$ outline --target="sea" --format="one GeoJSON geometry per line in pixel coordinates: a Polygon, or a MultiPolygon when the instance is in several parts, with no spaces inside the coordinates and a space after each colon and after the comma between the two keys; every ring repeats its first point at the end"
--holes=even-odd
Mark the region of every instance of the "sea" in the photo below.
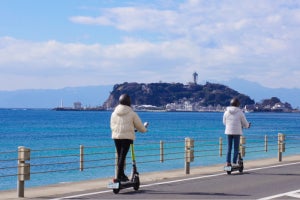
{"type": "MultiPolygon", "coordinates": [[[[114,176],[114,159],[107,159],[114,156],[114,145],[111,135],[109,124],[112,111],[56,111],[49,109],[0,109],[0,190],[9,190],[17,188],[17,153],[18,147],[22,146],[30,149],[31,153],[30,167],[31,172],[30,179],[25,182],[26,187],[34,187],[69,182],[99,179],[114,176]],[[83,171],[79,170],[78,154],[80,145],[84,146],[86,152],[92,149],[91,153],[96,155],[95,160],[91,159],[90,163],[85,163],[83,171]],[[64,160],[59,169],[50,162],[60,163],[60,156],[53,158],[54,152],[60,152],[59,155],[69,155],[68,159],[64,160]]],[[[223,147],[224,151],[220,157],[218,144],[221,137],[226,144],[222,120],[223,112],[137,112],[143,122],[149,122],[148,132],[144,134],[136,132],[135,151],[138,168],[141,175],[144,173],[165,170],[184,169],[184,156],[182,152],[185,138],[195,139],[195,158],[190,167],[206,166],[225,163],[225,152],[226,146],[223,147]],[[159,147],[161,142],[165,143],[164,151],[170,154],[165,156],[162,163],[159,156],[159,147]],[[212,156],[207,153],[210,149],[212,156]]],[[[277,142],[270,143],[268,152],[264,152],[263,141],[264,136],[277,139],[278,132],[286,134],[286,151],[283,155],[292,155],[300,152],[300,113],[259,113],[253,112],[244,114],[252,125],[250,129],[244,129],[245,140],[250,143],[248,137],[253,139],[255,145],[247,150],[244,161],[277,156],[277,142]],[[292,141],[292,148],[288,148],[288,141],[292,141]]],[[[130,173],[131,167],[127,164],[126,173],[130,173]]]]}

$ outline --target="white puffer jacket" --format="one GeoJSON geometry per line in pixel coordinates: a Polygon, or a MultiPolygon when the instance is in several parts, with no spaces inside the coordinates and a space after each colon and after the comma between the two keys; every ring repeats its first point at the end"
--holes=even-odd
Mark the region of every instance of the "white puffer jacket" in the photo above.
{"type": "Polygon", "coordinates": [[[110,125],[112,133],[112,139],[126,139],[135,140],[135,128],[138,131],[143,133],[147,131],[141,120],[137,114],[133,111],[131,107],[124,105],[119,104],[115,109],[111,116],[110,125]]]}
{"type": "Polygon", "coordinates": [[[250,125],[245,116],[243,112],[240,108],[232,106],[228,106],[230,107],[227,107],[225,113],[224,111],[223,119],[223,123],[225,126],[225,134],[230,135],[241,135],[243,134],[242,129],[245,128],[249,128],[250,126],[250,125]]]}

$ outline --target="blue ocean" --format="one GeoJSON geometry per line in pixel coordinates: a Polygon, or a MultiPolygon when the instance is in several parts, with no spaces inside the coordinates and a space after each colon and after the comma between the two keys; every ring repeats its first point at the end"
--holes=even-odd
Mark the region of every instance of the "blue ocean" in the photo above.
{"type": "MultiPolygon", "coordinates": [[[[110,158],[114,155],[114,144],[112,140],[109,124],[111,111],[57,111],[45,109],[0,109],[0,134],[1,138],[0,157],[0,190],[17,189],[17,150],[20,145],[31,149],[31,175],[30,180],[26,182],[26,187],[32,187],[67,182],[95,179],[114,176],[114,160],[110,158]],[[95,160],[85,164],[86,169],[80,172],[78,158],[80,144],[84,146],[87,154],[93,154],[95,160]],[[60,163],[60,156],[50,157],[59,151],[59,155],[70,155],[60,164],[64,166],[58,169],[50,163],[60,163]]],[[[191,167],[225,163],[225,156],[219,156],[218,142],[219,138],[223,138],[225,144],[224,128],[222,121],[223,112],[139,112],[138,113],[143,122],[148,121],[150,125],[147,133],[143,134],[137,133],[135,145],[139,173],[161,170],[184,169],[184,161],[182,151],[184,144],[184,139],[187,137],[195,139],[195,160],[191,163],[191,167]],[[164,162],[160,162],[159,153],[159,142],[164,141],[166,152],[170,152],[169,156],[165,156],[164,162]],[[210,152],[213,156],[207,156],[210,152]]],[[[257,139],[257,146],[252,146],[247,152],[244,160],[272,157],[277,157],[276,142],[270,143],[268,152],[262,153],[251,153],[251,148],[263,150],[263,138],[266,134],[270,138],[277,138],[277,133],[283,133],[287,135],[287,146],[289,141],[296,141],[291,143],[284,154],[287,155],[299,153],[300,149],[299,141],[300,135],[300,113],[246,113],[247,118],[252,124],[252,128],[243,131],[246,137],[253,138],[254,144],[257,139]]],[[[130,173],[130,164],[129,166],[126,173],[130,173]]]]}

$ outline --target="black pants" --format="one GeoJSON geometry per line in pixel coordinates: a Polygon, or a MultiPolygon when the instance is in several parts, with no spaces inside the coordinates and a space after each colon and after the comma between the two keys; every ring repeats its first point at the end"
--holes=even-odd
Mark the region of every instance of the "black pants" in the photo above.
{"type": "Polygon", "coordinates": [[[129,150],[130,146],[133,142],[132,140],[128,139],[114,139],[115,145],[117,151],[118,159],[117,164],[118,168],[117,173],[117,179],[121,179],[124,175],[125,176],[124,170],[124,166],[127,154],[129,150]]]}

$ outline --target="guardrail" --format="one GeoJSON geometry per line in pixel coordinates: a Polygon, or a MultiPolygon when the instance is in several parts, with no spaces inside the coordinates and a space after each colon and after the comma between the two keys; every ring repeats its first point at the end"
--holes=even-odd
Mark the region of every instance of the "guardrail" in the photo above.
{"type": "MultiPolygon", "coordinates": [[[[112,168],[116,167],[115,160],[116,162],[114,146],[86,146],[80,145],[80,148],[68,148],[46,149],[35,150],[25,147],[19,147],[17,151],[0,152],[0,178],[11,177],[17,177],[17,181],[18,197],[24,197],[25,185],[25,181],[29,180],[33,175],[51,173],[67,172],[76,170],[83,171],[98,168],[112,168]],[[18,163],[16,166],[11,163],[18,163]],[[17,170],[17,174],[12,172],[17,170]]],[[[173,162],[180,160],[184,160],[184,169],[186,174],[190,174],[190,165],[193,161],[201,159],[205,160],[209,157],[222,157],[227,149],[227,140],[221,137],[215,139],[191,138],[187,138],[183,141],[163,141],[144,144],[135,144],[136,148],[136,156],[139,164],[173,162]],[[144,148],[137,148],[140,146],[144,148]]],[[[240,151],[242,155],[257,153],[268,152],[278,152],[278,161],[281,162],[283,158],[283,154],[286,150],[300,148],[300,135],[285,135],[279,132],[277,136],[253,136],[241,137],[240,147],[240,151]],[[288,146],[286,144],[288,140],[288,146]]]]}

